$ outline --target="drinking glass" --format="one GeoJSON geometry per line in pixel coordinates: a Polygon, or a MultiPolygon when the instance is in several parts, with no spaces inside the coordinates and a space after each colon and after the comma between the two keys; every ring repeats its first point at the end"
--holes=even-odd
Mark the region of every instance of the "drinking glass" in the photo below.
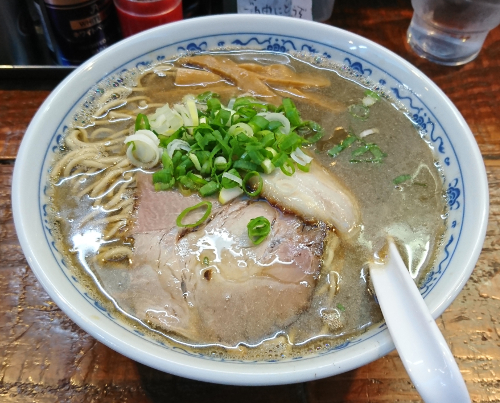
{"type": "Polygon", "coordinates": [[[476,58],[480,51],[488,32],[500,24],[500,0],[411,0],[414,12],[407,34],[408,43],[418,55],[436,63],[446,65],[462,65],[476,58]]]}

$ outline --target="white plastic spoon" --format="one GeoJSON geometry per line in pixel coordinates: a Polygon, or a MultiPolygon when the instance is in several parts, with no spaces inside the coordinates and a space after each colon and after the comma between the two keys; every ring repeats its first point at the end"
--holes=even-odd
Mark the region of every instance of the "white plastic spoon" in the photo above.
{"type": "Polygon", "coordinates": [[[370,263],[370,274],[381,309],[395,346],[410,377],[417,390],[426,403],[462,403],[471,402],[464,380],[443,336],[439,330],[405,265],[392,239],[388,239],[388,247],[387,256],[379,261],[370,263]]]}

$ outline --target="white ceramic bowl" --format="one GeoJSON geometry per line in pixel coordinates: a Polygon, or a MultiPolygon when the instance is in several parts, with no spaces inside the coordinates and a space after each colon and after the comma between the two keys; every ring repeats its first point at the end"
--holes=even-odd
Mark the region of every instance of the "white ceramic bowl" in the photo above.
{"type": "Polygon", "coordinates": [[[321,57],[346,64],[373,82],[382,84],[408,108],[416,122],[427,131],[444,169],[450,209],[445,245],[437,265],[420,289],[433,316],[438,317],[458,294],[469,277],[480,253],[486,229],[488,209],[488,191],[484,165],[473,136],[462,116],[440,89],[421,72],[401,58],[375,43],[343,30],[317,23],[287,18],[264,16],[223,15],[183,21],[147,31],[116,44],[83,64],[57,87],[38,110],[25,135],[16,161],[13,184],[13,207],[16,230],[29,264],[50,296],[67,315],[86,331],[111,348],[137,361],[166,372],[194,379],[226,384],[255,385],[292,383],[330,376],[359,367],[383,356],[394,348],[386,326],[381,325],[325,354],[279,362],[249,362],[221,361],[175,349],[147,338],[139,332],[115,320],[113,313],[105,311],[100,304],[89,296],[68,269],[54,244],[46,219],[46,197],[44,192],[48,169],[59,139],[88,90],[105,77],[131,67],[142,66],[185,50],[205,50],[221,46],[238,45],[284,52],[292,50],[312,52],[321,57]]]}

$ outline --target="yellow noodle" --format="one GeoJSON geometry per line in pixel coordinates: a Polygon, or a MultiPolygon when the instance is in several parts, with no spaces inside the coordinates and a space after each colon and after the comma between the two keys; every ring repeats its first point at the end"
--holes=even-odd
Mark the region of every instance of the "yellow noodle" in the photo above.
{"type": "Polygon", "coordinates": [[[112,228],[107,229],[105,235],[104,234],[104,239],[108,240],[112,237],[122,228],[126,226],[127,222],[127,220],[123,220],[118,222],[114,225],[110,227],[112,228]]]}
{"type": "Polygon", "coordinates": [[[113,129],[109,128],[96,128],[98,129],[94,129],[90,135],[89,138],[90,141],[94,141],[99,135],[108,133],[109,134],[111,135],[116,132],[113,129]]]}
{"type": "MultiPolygon", "coordinates": [[[[110,208],[95,206],[94,207],[91,212],[80,221],[80,227],[84,226],[87,223],[91,220],[97,215],[104,213],[110,213],[118,211],[126,207],[127,211],[131,210],[130,207],[133,207],[134,199],[123,199],[122,202],[115,205],[110,208]]],[[[107,218],[102,219],[106,220],[107,218]]]]}
{"type": "Polygon", "coordinates": [[[126,169],[127,168],[116,168],[118,169],[113,169],[107,172],[104,176],[104,177],[98,180],[97,183],[93,184],[93,188],[91,192],[90,193],[90,197],[94,198],[103,197],[103,195],[107,193],[106,191],[102,194],[98,196],[99,192],[103,191],[111,180],[124,173],[126,169]]]}
{"type": "Polygon", "coordinates": [[[131,111],[121,112],[114,111],[110,111],[108,115],[110,119],[119,119],[122,121],[125,119],[131,119],[133,118],[132,113],[131,111]]]}
{"type": "Polygon", "coordinates": [[[128,220],[129,214],[132,210],[133,209],[125,209],[124,208],[123,213],[96,220],[92,222],[92,225],[95,226],[107,225],[111,223],[114,223],[118,221],[124,221],[126,222],[128,220]]]}
{"type": "Polygon", "coordinates": [[[131,181],[124,182],[121,187],[117,189],[116,193],[104,206],[105,209],[108,210],[110,209],[122,199],[125,192],[126,188],[130,186],[130,184],[135,180],[134,176],[131,181]]]}
{"type": "Polygon", "coordinates": [[[103,145],[102,142],[88,142],[88,139],[80,140],[77,135],[80,133],[84,134],[84,137],[87,137],[86,132],[83,128],[74,130],[66,137],[65,142],[67,146],[71,149],[84,148],[97,148],[103,145]]]}
{"type": "Polygon", "coordinates": [[[100,153],[95,150],[91,150],[87,152],[83,152],[75,158],[68,162],[68,163],[64,169],[63,175],[66,177],[70,176],[74,168],[79,165],[82,166],[97,168],[105,168],[107,165],[103,163],[98,163],[94,158],[98,157],[100,153]],[[93,161],[93,165],[91,161],[93,161]]]}
{"type": "Polygon", "coordinates": [[[99,100],[102,105],[94,114],[94,117],[99,118],[104,116],[103,110],[105,113],[111,109],[111,108],[119,106],[127,102],[123,96],[131,93],[131,89],[127,87],[117,87],[113,89],[106,91],[99,100]]]}
{"type": "Polygon", "coordinates": [[[132,250],[128,247],[124,246],[117,246],[119,247],[110,248],[110,249],[100,253],[96,256],[97,259],[102,260],[111,260],[119,258],[125,258],[132,259],[133,255],[133,254],[132,250]]]}
{"type": "Polygon", "coordinates": [[[68,153],[55,164],[51,172],[51,177],[54,181],[60,175],[61,171],[66,165],[67,164],[74,159],[77,158],[84,153],[88,153],[90,156],[90,152],[91,151],[87,150],[76,149],[68,153]]]}
{"type": "MultiPolygon", "coordinates": [[[[99,109],[95,115],[104,114],[107,118],[98,118],[94,121],[93,128],[90,132],[85,128],[77,128],[68,133],[65,139],[65,145],[70,151],[56,163],[51,173],[51,177],[55,179],[60,176],[71,180],[78,197],[88,195],[94,199],[93,210],[79,222],[79,226],[89,225],[97,227],[102,227],[103,239],[110,239],[118,234],[122,237],[126,231],[127,226],[134,208],[135,200],[126,189],[135,182],[135,171],[129,171],[132,167],[125,154],[126,146],[124,142],[125,137],[131,133],[130,127],[119,130],[104,126],[127,119],[132,119],[138,112],[121,107],[127,105],[140,102],[145,105],[147,109],[155,107],[147,105],[151,98],[140,95],[125,100],[121,98],[115,99],[110,98],[123,94],[124,89],[103,94],[104,106],[99,109]],[[85,176],[89,183],[82,186],[82,180],[85,176]]],[[[131,246],[121,245],[109,248],[105,246],[100,248],[98,258],[105,260],[120,258],[132,258],[131,246]]]]}

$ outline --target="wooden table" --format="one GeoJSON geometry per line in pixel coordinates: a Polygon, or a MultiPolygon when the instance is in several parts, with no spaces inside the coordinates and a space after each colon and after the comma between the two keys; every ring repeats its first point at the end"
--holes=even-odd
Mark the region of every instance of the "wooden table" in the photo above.
{"type": "MultiPolygon", "coordinates": [[[[25,260],[14,230],[11,205],[11,181],[17,150],[30,120],[48,94],[49,90],[29,90],[24,79],[20,82],[2,82],[0,93],[0,401],[5,402],[252,402],[413,402],[421,400],[410,381],[396,352],[358,369],[330,378],[295,385],[266,387],[236,387],[207,384],[162,373],[139,364],[109,349],[77,327],[50,299],[38,283],[25,260]]],[[[433,79],[458,107],[473,131],[485,161],[490,185],[490,222],[484,247],[475,271],[459,296],[437,321],[457,360],[473,400],[477,402],[500,402],[500,229],[499,225],[500,190],[497,186],[500,179],[500,27],[491,32],[479,57],[464,67],[441,67],[419,58],[411,52],[405,42],[405,36],[412,14],[410,0],[337,0],[333,14],[328,23],[360,34],[388,48],[412,63],[433,79]]]]}

